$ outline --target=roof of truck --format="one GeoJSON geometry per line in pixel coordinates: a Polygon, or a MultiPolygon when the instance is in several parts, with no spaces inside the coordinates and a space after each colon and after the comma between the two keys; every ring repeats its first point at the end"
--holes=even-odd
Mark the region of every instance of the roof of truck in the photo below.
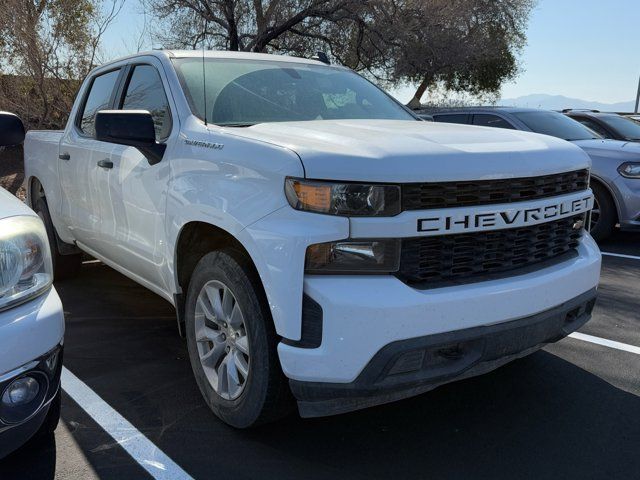
{"type": "Polygon", "coordinates": [[[284,55],[278,55],[261,53],[228,51],[204,50],[150,50],[152,51],[141,52],[112,60],[99,67],[107,65],[144,56],[152,56],[160,58],[200,58],[203,56],[206,58],[234,59],[252,60],[275,61],[326,66],[326,64],[318,60],[284,55]]]}

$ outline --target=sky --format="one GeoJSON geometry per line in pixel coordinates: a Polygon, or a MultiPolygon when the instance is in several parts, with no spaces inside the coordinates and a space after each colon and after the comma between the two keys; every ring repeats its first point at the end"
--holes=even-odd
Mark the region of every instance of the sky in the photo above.
{"type": "MultiPolygon", "coordinates": [[[[640,0],[538,0],[538,4],[532,13],[527,31],[527,44],[520,57],[522,72],[515,80],[504,85],[502,91],[502,98],[514,98],[531,94],[551,94],[607,103],[627,101],[635,98],[640,74],[640,36],[637,29],[640,22],[640,0]]],[[[144,30],[145,16],[136,0],[126,0],[125,7],[104,38],[104,60],[135,52],[139,37],[144,30]]],[[[405,103],[412,97],[414,90],[410,85],[391,90],[392,94],[405,103]]],[[[148,39],[144,43],[144,48],[153,47],[148,39]]]]}

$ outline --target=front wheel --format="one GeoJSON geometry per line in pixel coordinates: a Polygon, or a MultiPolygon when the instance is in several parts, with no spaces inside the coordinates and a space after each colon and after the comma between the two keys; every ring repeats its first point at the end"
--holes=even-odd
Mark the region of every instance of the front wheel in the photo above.
{"type": "Polygon", "coordinates": [[[594,194],[594,207],[591,213],[590,233],[596,241],[602,241],[609,237],[613,232],[617,219],[616,208],[613,200],[604,187],[594,182],[591,187],[594,194]]]}
{"type": "Polygon", "coordinates": [[[195,377],[204,399],[213,412],[226,423],[237,428],[246,428],[278,419],[288,412],[289,394],[286,380],[280,368],[276,348],[278,343],[268,307],[262,298],[257,279],[247,262],[238,252],[227,250],[209,253],[202,258],[196,267],[189,284],[185,315],[188,351],[195,377]]]}

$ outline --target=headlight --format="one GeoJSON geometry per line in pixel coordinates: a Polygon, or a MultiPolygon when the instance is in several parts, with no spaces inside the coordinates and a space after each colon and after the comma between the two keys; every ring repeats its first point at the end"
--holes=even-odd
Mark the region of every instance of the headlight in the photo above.
{"type": "Polygon", "coordinates": [[[315,181],[287,178],[285,184],[285,192],[288,200],[292,207],[299,210],[343,216],[393,216],[400,213],[400,187],[396,185],[387,185],[315,181]]]}
{"type": "Polygon", "coordinates": [[[400,260],[400,239],[381,239],[377,240],[348,240],[310,245],[306,251],[305,272],[311,274],[352,274],[375,273],[390,273],[398,271],[400,260]]]}
{"type": "Polygon", "coordinates": [[[53,283],[52,264],[46,232],[39,217],[21,216],[0,219],[0,311],[42,294],[53,283]]]}
{"type": "Polygon", "coordinates": [[[624,163],[618,167],[618,171],[623,177],[630,178],[635,178],[640,179],[640,163],[634,162],[628,162],[624,163]]]}

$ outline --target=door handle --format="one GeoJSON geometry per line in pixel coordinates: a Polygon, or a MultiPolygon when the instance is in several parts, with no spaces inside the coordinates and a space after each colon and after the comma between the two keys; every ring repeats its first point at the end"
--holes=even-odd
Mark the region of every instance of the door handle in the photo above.
{"type": "Polygon", "coordinates": [[[70,158],[70,154],[66,153],[62,154],[59,154],[59,159],[62,160],[69,161],[71,157],[70,158]]]}
{"type": "Polygon", "coordinates": [[[100,167],[107,169],[112,169],[114,165],[111,161],[107,159],[104,159],[99,161],[98,160],[97,165],[100,167]]]}

